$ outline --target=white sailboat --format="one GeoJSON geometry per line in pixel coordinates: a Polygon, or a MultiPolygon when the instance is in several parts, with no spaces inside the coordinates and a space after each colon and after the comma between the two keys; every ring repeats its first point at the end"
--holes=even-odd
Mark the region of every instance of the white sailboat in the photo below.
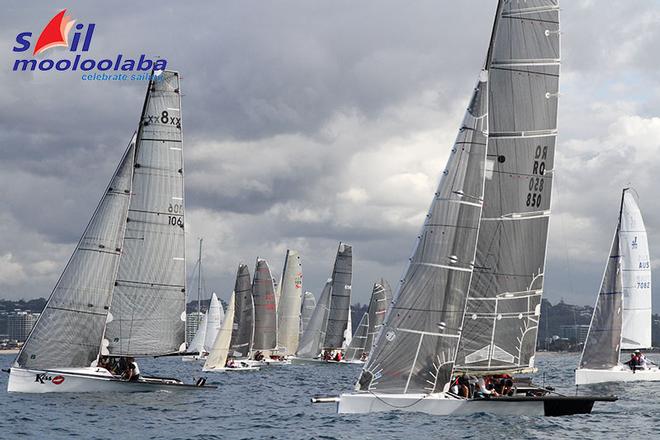
{"type": "Polygon", "coordinates": [[[254,305],[254,337],[251,356],[251,360],[265,364],[283,361],[279,358],[278,340],[277,301],[276,303],[274,280],[268,264],[265,259],[258,258],[256,264],[252,286],[252,293],[254,305]]]}
{"type": "Polygon", "coordinates": [[[224,311],[215,292],[213,292],[208,309],[204,314],[197,331],[186,351],[188,354],[182,357],[183,361],[189,362],[206,359],[217,336],[219,330],[224,320],[225,316],[224,311]]]}
{"type": "Polygon", "coordinates": [[[235,294],[232,294],[226,313],[225,318],[203,367],[203,371],[207,372],[244,371],[258,371],[260,367],[249,365],[243,362],[232,359],[229,355],[235,311],[235,294]]]}
{"type": "Polygon", "coordinates": [[[294,250],[287,250],[281,283],[281,295],[277,303],[278,333],[278,351],[280,355],[285,357],[294,355],[299,343],[299,332],[301,317],[300,313],[302,298],[302,268],[300,254],[294,250]]]}
{"type": "Polygon", "coordinates": [[[559,7],[556,0],[500,0],[497,5],[492,34],[485,62],[442,177],[398,290],[388,310],[385,321],[353,392],[334,397],[316,398],[316,402],[336,402],[338,413],[361,413],[398,410],[443,415],[486,412],[496,414],[559,415],[591,412],[595,400],[611,400],[615,397],[564,396],[552,395],[537,386],[529,390],[534,396],[517,393],[512,396],[485,399],[462,397],[450,392],[450,385],[463,371],[476,377],[533,370],[537,327],[543,284],[555,147],[560,64],[559,7]]]}
{"type": "Polygon", "coordinates": [[[349,331],[351,286],[352,278],[352,245],[340,242],[334,264],[332,276],[326,283],[315,309],[301,338],[296,356],[291,359],[293,363],[323,362],[328,363],[344,363],[343,354],[350,342],[349,331]]]}
{"type": "Polygon", "coordinates": [[[578,368],[575,373],[575,385],[591,384],[607,382],[660,381],[660,370],[657,365],[646,364],[633,369],[620,361],[620,350],[626,345],[635,348],[643,348],[650,345],[651,276],[650,261],[646,230],[640,210],[631,189],[624,188],[622,195],[618,221],[611,249],[587,337],[578,368]],[[625,329],[628,337],[624,337],[625,329]]]}
{"type": "Polygon", "coordinates": [[[184,203],[183,162],[179,74],[171,71],[157,72],[149,84],[138,131],[131,141],[100,202],[53,291],[40,317],[12,366],[7,391],[35,393],[58,392],[124,392],[187,389],[196,387],[174,379],[140,376],[138,380],[128,381],[98,365],[99,357],[124,357],[155,356],[174,353],[184,350],[185,290],[184,203]]]}
{"type": "Polygon", "coordinates": [[[389,302],[391,301],[391,289],[386,281],[382,280],[374,284],[367,313],[364,314],[357,329],[355,334],[348,347],[345,358],[346,362],[363,364],[367,357],[372,348],[374,339],[382,326],[389,302]]]}

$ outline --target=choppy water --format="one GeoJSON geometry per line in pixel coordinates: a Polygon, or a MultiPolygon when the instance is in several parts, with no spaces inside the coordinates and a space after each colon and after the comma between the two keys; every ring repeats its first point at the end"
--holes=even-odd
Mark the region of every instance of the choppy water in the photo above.
{"type": "MultiPolygon", "coordinates": [[[[641,383],[625,386],[598,387],[596,392],[617,394],[621,399],[615,403],[597,403],[593,414],[558,418],[534,417],[496,417],[485,414],[450,418],[408,413],[383,413],[367,415],[336,415],[333,405],[312,405],[309,399],[312,394],[333,393],[350,390],[360,369],[353,365],[275,366],[255,373],[208,374],[209,381],[219,386],[217,390],[185,393],[87,394],[31,395],[6,393],[7,374],[0,375],[0,439],[26,438],[165,439],[354,439],[361,439],[504,438],[552,439],[565,438],[660,438],[660,403],[657,403],[660,383],[641,383]]],[[[576,354],[539,353],[536,363],[545,374],[546,383],[555,385],[558,391],[574,394],[573,369],[577,361],[576,354]]],[[[182,362],[177,358],[141,360],[142,372],[180,377],[188,380],[200,376],[201,366],[182,362]]],[[[7,368],[15,356],[3,355],[0,359],[1,368],[7,368]]],[[[536,379],[540,383],[544,378],[539,374],[536,379]]]]}

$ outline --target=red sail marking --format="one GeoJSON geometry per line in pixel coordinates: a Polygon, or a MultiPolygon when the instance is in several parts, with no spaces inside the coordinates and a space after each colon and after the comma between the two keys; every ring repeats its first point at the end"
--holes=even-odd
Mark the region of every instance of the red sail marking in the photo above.
{"type": "Polygon", "coordinates": [[[70,17],[65,17],[66,9],[64,9],[53,17],[44,28],[39,37],[35,45],[33,55],[36,55],[52,47],[62,46],[67,47],[68,45],[68,34],[75,21],[70,19],[70,17]]]}

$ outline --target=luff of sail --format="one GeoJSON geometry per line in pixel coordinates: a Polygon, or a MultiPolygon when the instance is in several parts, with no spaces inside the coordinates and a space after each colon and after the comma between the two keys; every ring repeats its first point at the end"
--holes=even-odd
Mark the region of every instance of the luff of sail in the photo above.
{"type": "Polygon", "coordinates": [[[181,351],[185,336],[185,262],[183,153],[179,73],[170,71],[163,71],[149,82],[137,138],[133,179],[133,193],[130,204],[124,244],[114,291],[106,337],[111,355],[126,356],[160,355],[181,351]]]}
{"type": "Polygon", "coordinates": [[[235,311],[233,320],[232,335],[230,346],[233,356],[242,357],[247,357],[252,348],[254,333],[254,304],[252,294],[252,284],[248,267],[244,264],[239,264],[234,289],[236,300],[235,311]]]}
{"type": "Polygon", "coordinates": [[[224,320],[218,332],[213,345],[210,350],[209,355],[203,367],[204,370],[225,367],[229,351],[232,334],[233,321],[235,310],[235,298],[236,294],[233,294],[230,300],[224,320]]]}
{"type": "Polygon", "coordinates": [[[346,331],[349,324],[352,283],[352,246],[348,244],[340,242],[336,256],[332,274],[332,281],[330,307],[323,348],[328,349],[340,349],[344,347],[344,342],[347,336],[346,331]]]}
{"type": "Polygon", "coordinates": [[[622,309],[623,293],[621,271],[621,262],[619,234],[621,224],[619,220],[612,244],[610,254],[606,266],[601,286],[580,361],[579,368],[602,369],[607,369],[617,366],[619,362],[619,358],[622,323],[622,309]]]}
{"type": "Polygon", "coordinates": [[[556,0],[516,1],[499,1],[486,67],[488,74],[488,144],[483,213],[480,223],[474,274],[470,286],[455,368],[472,372],[523,371],[533,368],[537,333],[543,285],[557,127],[557,103],[560,63],[559,8],[556,0]]]}
{"type": "Polygon", "coordinates": [[[254,276],[252,290],[254,305],[254,337],[253,350],[275,350],[277,347],[277,315],[276,308],[275,291],[272,274],[266,260],[262,259],[257,259],[254,276]]]}
{"type": "Polygon", "coordinates": [[[277,303],[278,333],[278,343],[280,354],[287,355],[295,353],[299,342],[300,315],[302,287],[302,267],[299,252],[292,250],[287,250],[284,268],[281,283],[281,295],[277,303]]]}
{"type": "Polygon", "coordinates": [[[328,279],[325,285],[307,326],[301,338],[297,354],[297,356],[304,358],[315,358],[319,356],[323,348],[323,342],[325,338],[328,316],[329,316],[332,286],[332,279],[328,279]]]}
{"type": "Polygon", "coordinates": [[[94,362],[99,354],[121,252],[125,229],[127,212],[130,200],[135,144],[135,135],[131,141],[102,198],[55,287],[43,311],[16,359],[15,366],[28,368],[77,367],[88,367],[94,362]]]}
{"type": "Polygon", "coordinates": [[[301,338],[307,327],[316,306],[316,298],[312,292],[305,292],[302,300],[300,316],[301,316],[300,323],[300,330],[299,330],[301,338]]]}
{"type": "Polygon", "coordinates": [[[464,304],[472,273],[482,204],[486,153],[486,109],[487,77],[483,72],[477,84],[449,158],[398,291],[387,312],[385,323],[377,338],[357,385],[358,390],[400,393],[427,393],[441,390],[450,379],[463,316],[464,304]]]}
{"type": "Polygon", "coordinates": [[[625,188],[623,194],[620,234],[620,244],[622,272],[623,298],[623,317],[621,349],[643,349],[652,347],[652,294],[650,256],[645,225],[638,205],[631,188],[625,188]]]}

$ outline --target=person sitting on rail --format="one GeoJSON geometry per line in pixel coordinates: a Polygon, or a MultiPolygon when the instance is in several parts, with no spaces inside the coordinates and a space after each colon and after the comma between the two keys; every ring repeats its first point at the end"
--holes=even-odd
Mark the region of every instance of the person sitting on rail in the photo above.
{"type": "Polygon", "coordinates": [[[627,364],[635,374],[636,370],[640,367],[640,357],[635,353],[631,353],[631,357],[629,361],[626,362],[626,366],[627,364]]]}

